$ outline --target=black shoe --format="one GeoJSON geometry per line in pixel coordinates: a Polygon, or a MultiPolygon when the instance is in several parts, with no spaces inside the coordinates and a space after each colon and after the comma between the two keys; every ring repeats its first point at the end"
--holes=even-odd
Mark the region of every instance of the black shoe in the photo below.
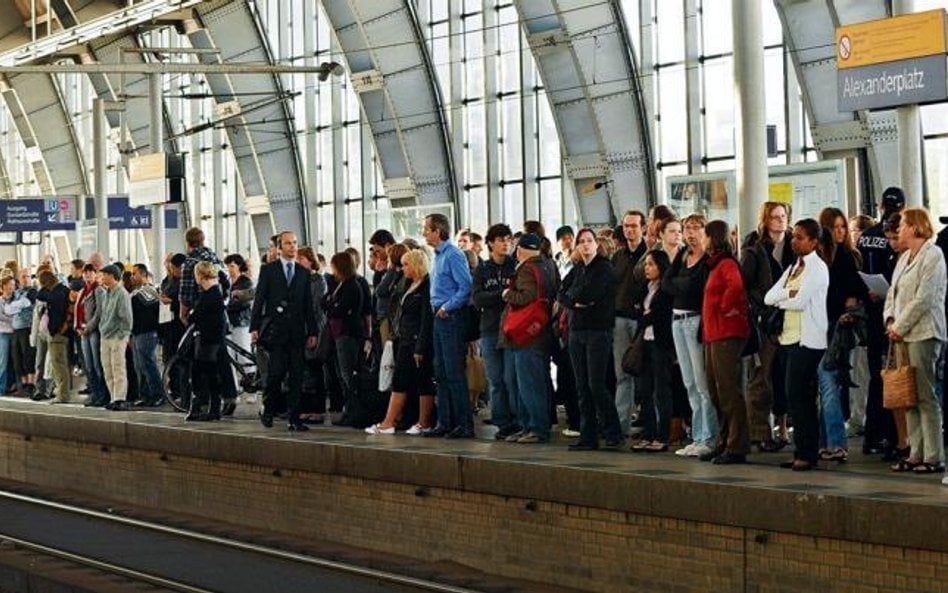
{"type": "Polygon", "coordinates": [[[299,420],[291,421],[287,424],[287,429],[292,432],[298,431],[299,432],[310,431],[310,427],[303,422],[299,420]]]}
{"type": "Polygon", "coordinates": [[[260,421],[262,425],[267,428],[271,428],[273,425],[273,414],[264,412],[259,415],[260,421]]]}
{"type": "Polygon", "coordinates": [[[580,442],[568,445],[568,451],[593,451],[598,449],[598,444],[586,443],[580,442]]]}
{"type": "Polygon", "coordinates": [[[78,394],[83,395],[87,395],[91,393],[91,389],[87,387],[78,391],[78,394]]]}
{"type": "Polygon", "coordinates": [[[207,415],[199,411],[199,409],[196,409],[189,412],[185,419],[185,420],[189,422],[195,421],[202,422],[210,420],[207,415]]]}
{"type": "Polygon", "coordinates": [[[126,400],[119,400],[107,405],[106,408],[111,411],[129,411],[129,405],[126,400]]]}
{"type": "Polygon", "coordinates": [[[44,393],[40,392],[38,392],[33,394],[30,398],[33,401],[44,401],[51,398],[53,396],[49,396],[44,393]]]}
{"type": "Polygon", "coordinates": [[[445,438],[450,439],[472,439],[476,437],[473,430],[459,426],[453,430],[445,434],[445,438]]]}
{"type": "Polygon", "coordinates": [[[738,464],[742,464],[746,463],[746,455],[726,452],[725,452],[711,459],[711,464],[721,465],[738,464]]]}
{"type": "Polygon", "coordinates": [[[92,400],[94,401],[87,401],[84,405],[84,407],[104,407],[108,404],[106,402],[96,401],[92,400]]]}
{"type": "Polygon", "coordinates": [[[499,441],[503,441],[509,436],[520,431],[516,428],[506,428],[504,429],[499,429],[494,435],[494,439],[499,441]]]}
{"type": "Polygon", "coordinates": [[[445,437],[449,432],[446,428],[441,425],[438,425],[432,429],[428,431],[423,433],[422,436],[426,438],[436,438],[445,437]]]}
{"type": "Polygon", "coordinates": [[[237,405],[235,400],[227,399],[229,400],[225,400],[221,408],[220,413],[221,416],[232,416],[236,409],[237,405]]]}
{"type": "Polygon", "coordinates": [[[610,450],[618,450],[625,447],[626,442],[625,438],[619,437],[612,439],[607,438],[605,442],[604,448],[610,450]]]}

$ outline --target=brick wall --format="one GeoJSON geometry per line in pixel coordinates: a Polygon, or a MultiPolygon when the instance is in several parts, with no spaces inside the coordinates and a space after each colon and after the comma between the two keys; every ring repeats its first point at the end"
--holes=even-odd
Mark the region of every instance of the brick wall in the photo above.
{"type": "MultiPolygon", "coordinates": [[[[592,591],[789,593],[794,592],[931,592],[948,590],[948,553],[936,552],[758,530],[449,489],[217,461],[0,432],[0,477],[41,486],[79,491],[138,506],[225,519],[237,524],[423,559],[456,562],[498,575],[592,591]]],[[[932,537],[943,537],[945,531],[933,526],[932,537]]]]}

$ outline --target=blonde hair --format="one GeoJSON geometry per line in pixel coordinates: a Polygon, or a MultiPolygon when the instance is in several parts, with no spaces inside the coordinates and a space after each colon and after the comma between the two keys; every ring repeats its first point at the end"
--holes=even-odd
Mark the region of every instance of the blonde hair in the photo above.
{"type": "Polygon", "coordinates": [[[207,261],[200,261],[195,266],[194,270],[195,276],[198,281],[208,279],[218,279],[218,269],[215,263],[207,261]]]}
{"type": "Polygon", "coordinates": [[[429,260],[427,254],[422,250],[417,249],[409,251],[403,255],[401,261],[403,268],[410,269],[415,276],[419,278],[423,277],[429,274],[429,260]]]}
{"type": "Polygon", "coordinates": [[[934,229],[929,215],[926,209],[922,208],[910,208],[902,211],[901,216],[901,222],[915,229],[915,236],[927,240],[931,239],[934,235],[934,229]]]}

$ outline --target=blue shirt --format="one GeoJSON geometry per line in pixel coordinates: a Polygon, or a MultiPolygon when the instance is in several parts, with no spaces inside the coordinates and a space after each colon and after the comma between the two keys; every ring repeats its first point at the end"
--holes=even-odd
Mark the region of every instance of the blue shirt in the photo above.
{"type": "Polygon", "coordinates": [[[453,312],[467,305],[471,296],[472,278],[467,259],[460,249],[448,241],[444,241],[435,251],[433,270],[431,274],[430,296],[431,304],[434,309],[443,308],[448,312],[453,312]]]}

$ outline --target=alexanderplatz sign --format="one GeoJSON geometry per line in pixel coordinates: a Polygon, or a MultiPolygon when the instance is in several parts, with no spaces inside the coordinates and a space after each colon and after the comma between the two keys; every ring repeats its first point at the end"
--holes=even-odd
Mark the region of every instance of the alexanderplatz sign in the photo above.
{"type": "Polygon", "coordinates": [[[944,101],[948,96],[948,78],[946,74],[946,12],[939,9],[839,27],[836,31],[836,50],[838,70],[837,100],[839,111],[851,111],[944,101]]]}

